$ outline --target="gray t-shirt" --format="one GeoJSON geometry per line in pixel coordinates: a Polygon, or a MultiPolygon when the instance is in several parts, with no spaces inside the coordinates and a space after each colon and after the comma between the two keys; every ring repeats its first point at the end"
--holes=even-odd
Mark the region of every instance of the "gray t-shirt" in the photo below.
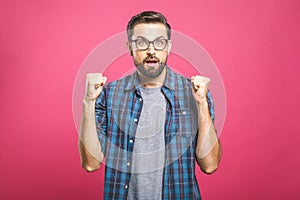
{"type": "Polygon", "coordinates": [[[161,92],[161,88],[141,88],[141,93],[143,100],[143,106],[137,129],[134,144],[131,171],[131,178],[128,193],[128,200],[158,200],[162,198],[163,169],[165,162],[165,148],[164,131],[166,111],[166,100],[164,96],[161,92]]]}

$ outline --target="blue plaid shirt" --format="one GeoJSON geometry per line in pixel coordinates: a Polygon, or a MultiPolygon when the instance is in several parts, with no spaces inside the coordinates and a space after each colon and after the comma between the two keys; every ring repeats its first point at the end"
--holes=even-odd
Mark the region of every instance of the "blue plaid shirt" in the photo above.
{"type": "MultiPolygon", "coordinates": [[[[107,83],[104,87],[96,102],[95,109],[97,133],[105,158],[105,178],[104,199],[127,199],[128,188],[130,184],[132,154],[133,150],[136,130],[143,104],[138,82],[138,76],[136,71],[135,73],[126,77],[113,82],[107,83]]],[[[165,165],[163,173],[163,185],[162,199],[201,199],[200,193],[195,174],[195,150],[197,139],[198,122],[197,115],[197,109],[192,92],[192,85],[190,80],[174,72],[168,66],[165,80],[161,90],[166,99],[167,105],[166,104],[165,137],[165,165]]],[[[212,121],[214,119],[214,114],[213,101],[209,92],[207,96],[212,121]]]]}

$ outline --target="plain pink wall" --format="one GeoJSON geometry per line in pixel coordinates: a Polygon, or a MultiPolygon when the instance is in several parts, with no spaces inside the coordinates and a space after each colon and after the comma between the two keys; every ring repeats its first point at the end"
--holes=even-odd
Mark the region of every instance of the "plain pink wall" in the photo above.
{"type": "Polygon", "coordinates": [[[300,100],[299,87],[300,41],[299,32],[300,2],[296,0],[282,1],[270,0],[260,1],[256,0],[248,1],[231,0],[227,1],[178,1],[174,0],[156,1],[131,0],[123,1],[57,1],[2,1],[0,3],[0,88],[1,92],[0,161],[0,199],[63,199],[81,200],[88,199],[101,199],[103,184],[103,170],[90,174],[81,169],[77,147],[77,132],[75,128],[72,111],[72,92],[76,74],[85,58],[94,47],[109,37],[124,30],[130,17],[143,10],[157,10],[165,14],[174,29],[192,37],[206,49],[217,65],[224,81],[227,98],[227,113],[225,125],[221,135],[224,152],[219,170],[210,176],[198,173],[202,195],[205,200],[232,199],[300,199],[299,186],[299,167],[300,158],[298,154],[300,110],[298,104],[300,100]]]}

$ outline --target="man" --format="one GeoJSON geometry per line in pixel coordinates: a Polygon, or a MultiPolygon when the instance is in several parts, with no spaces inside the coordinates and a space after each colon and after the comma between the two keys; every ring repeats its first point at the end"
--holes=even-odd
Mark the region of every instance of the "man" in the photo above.
{"type": "Polygon", "coordinates": [[[107,78],[99,74],[88,74],[86,95],[83,101],[83,115],[80,133],[79,144],[82,166],[89,172],[97,170],[104,161],[106,164],[105,178],[104,199],[201,199],[195,173],[195,162],[197,162],[203,172],[207,174],[213,173],[217,168],[221,158],[221,147],[213,124],[214,116],[213,104],[209,90],[209,78],[197,75],[189,79],[173,72],[166,64],[168,55],[172,45],[170,38],[171,34],[171,28],[164,16],[158,12],[146,11],[132,17],[128,24],[127,29],[128,40],[127,45],[129,53],[132,57],[137,70],[134,74],[110,83],[106,83],[107,78]]]}

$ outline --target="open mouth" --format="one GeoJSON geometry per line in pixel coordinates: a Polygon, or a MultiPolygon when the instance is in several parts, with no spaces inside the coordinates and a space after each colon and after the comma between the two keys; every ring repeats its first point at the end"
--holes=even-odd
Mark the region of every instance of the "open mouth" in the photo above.
{"type": "Polygon", "coordinates": [[[152,59],[148,59],[150,60],[147,60],[144,62],[150,65],[154,65],[158,63],[158,60],[152,59]]]}

